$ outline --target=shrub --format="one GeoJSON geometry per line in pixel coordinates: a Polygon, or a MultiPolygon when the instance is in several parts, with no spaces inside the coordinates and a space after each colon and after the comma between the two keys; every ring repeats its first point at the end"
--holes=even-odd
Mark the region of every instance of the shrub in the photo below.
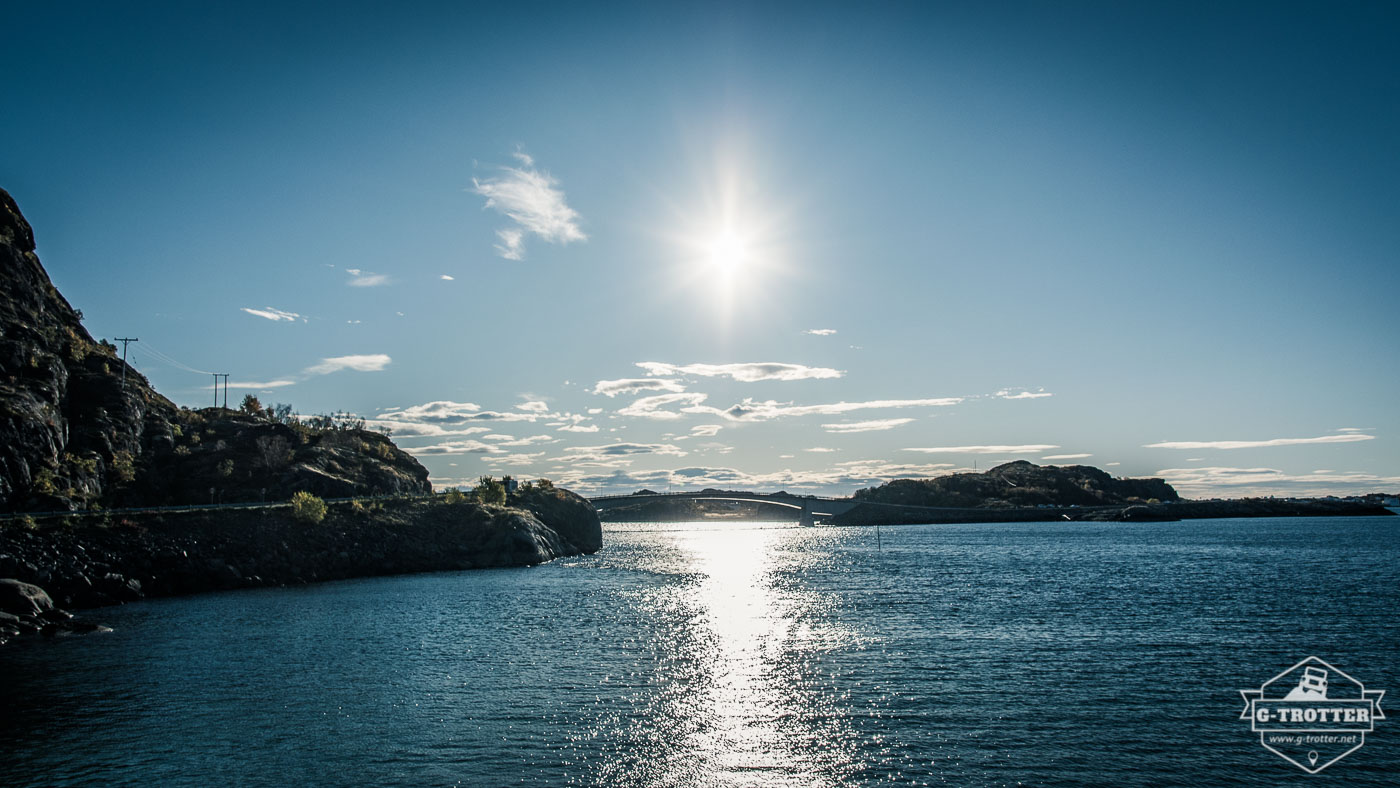
{"type": "Polygon", "coordinates": [[[46,494],[51,495],[57,493],[57,488],[55,476],[51,470],[47,468],[42,468],[34,475],[32,485],[34,490],[42,494],[46,494]]]}
{"type": "Polygon", "coordinates": [[[130,452],[121,450],[114,453],[111,465],[112,476],[117,482],[124,483],[133,481],[135,477],[133,458],[130,452]]]}
{"type": "Polygon", "coordinates": [[[444,499],[449,504],[460,504],[467,502],[467,496],[459,488],[453,487],[446,491],[444,499]]]}
{"type": "Polygon", "coordinates": [[[234,461],[231,459],[223,459],[218,465],[218,471],[221,476],[225,477],[229,477],[233,474],[234,468],[234,461]]]}
{"type": "Polygon", "coordinates": [[[298,521],[310,524],[317,524],[323,520],[327,511],[327,505],[322,499],[306,491],[298,491],[292,497],[291,501],[292,515],[298,521]]]}
{"type": "Polygon", "coordinates": [[[474,496],[483,503],[492,504],[506,504],[506,488],[502,482],[489,476],[481,476],[477,486],[473,491],[474,496]]]}

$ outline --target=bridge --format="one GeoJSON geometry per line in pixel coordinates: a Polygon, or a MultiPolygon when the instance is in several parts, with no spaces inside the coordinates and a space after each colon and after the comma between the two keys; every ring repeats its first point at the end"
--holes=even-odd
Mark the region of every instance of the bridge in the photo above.
{"type": "Polygon", "coordinates": [[[794,494],[785,492],[763,493],[706,489],[698,492],[646,493],[601,496],[589,499],[600,512],[645,502],[705,500],[746,502],[771,505],[796,510],[801,525],[814,525],[817,518],[827,518],[844,514],[858,508],[869,508],[885,513],[863,512],[881,519],[856,516],[866,523],[877,522],[888,516],[887,522],[913,522],[948,523],[1081,520],[1102,512],[1117,512],[1124,509],[1124,505],[994,508],[972,507],[943,507],[858,500],[794,494]]]}
{"type": "Polygon", "coordinates": [[[796,495],[784,492],[774,493],[762,493],[709,490],[694,492],[650,493],[602,496],[589,499],[596,509],[603,511],[624,506],[657,501],[685,501],[698,500],[743,502],[764,504],[797,510],[801,525],[813,525],[816,517],[830,517],[847,512],[863,503],[851,499],[796,495]]]}

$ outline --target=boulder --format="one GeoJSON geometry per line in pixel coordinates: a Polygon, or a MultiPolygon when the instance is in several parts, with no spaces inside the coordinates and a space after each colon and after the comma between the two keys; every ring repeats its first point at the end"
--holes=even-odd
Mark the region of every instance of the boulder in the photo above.
{"type": "Polygon", "coordinates": [[[43,614],[54,609],[54,603],[47,593],[38,586],[13,579],[0,579],[0,611],[18,616],[35,616],[43,614]]]}

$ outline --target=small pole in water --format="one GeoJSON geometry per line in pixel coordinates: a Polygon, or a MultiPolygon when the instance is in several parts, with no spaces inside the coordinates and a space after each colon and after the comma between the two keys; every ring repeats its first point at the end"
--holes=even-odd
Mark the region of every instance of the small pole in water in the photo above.
{"type": "Polygon", "coordinates": [[[877,550],[882,552],[882,544],[881,537],[880,526],[877,522],[877,550]]]}

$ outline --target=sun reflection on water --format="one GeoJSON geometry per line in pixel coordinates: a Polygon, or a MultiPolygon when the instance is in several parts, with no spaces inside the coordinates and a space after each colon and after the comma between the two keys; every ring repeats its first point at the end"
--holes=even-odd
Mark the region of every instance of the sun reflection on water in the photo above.
{"type": "Polygon", "coordinates": [[[786,593],[777,585],[784,555],[782,530],[737,528],[683,533],[679,543],[699,581],[692,588],[697,608],[695,642],[703,644],[699,663],[703,684],[684,711],[697,717],[684,746],[700,763],[692,765],[706,783],[716,785],[840,785],[840,774],[853,766],[849,731],[832,731],[840,716],[831,712],[836,699],[823,695],[809,674],[811,652],[820,651],[827,638],[842,640],[840,632],[827,632],[813,622],[810,607],[820,600],[786,593]]]}

